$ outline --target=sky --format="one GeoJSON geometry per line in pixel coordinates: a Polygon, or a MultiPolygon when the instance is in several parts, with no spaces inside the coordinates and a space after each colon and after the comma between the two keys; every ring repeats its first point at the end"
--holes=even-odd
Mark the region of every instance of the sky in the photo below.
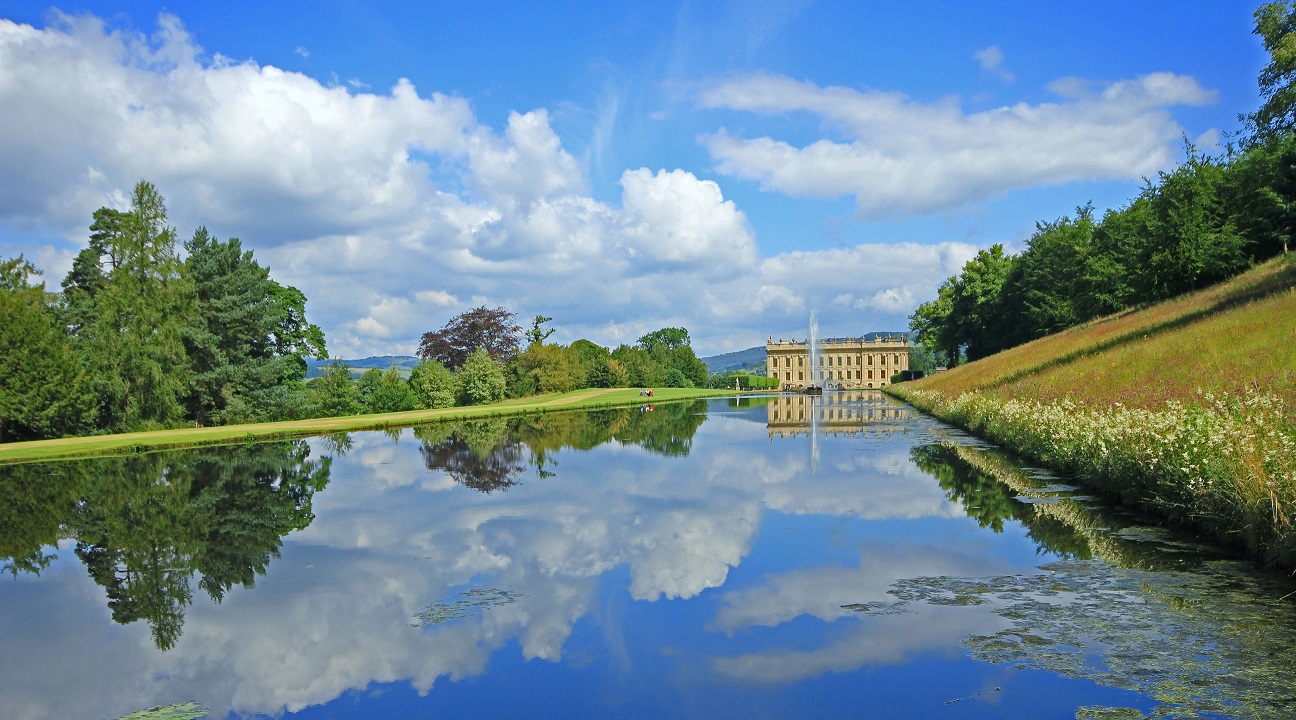
{"type": "Polygon", "coordinates": [[[54,290],[85,243],[95,208],[127,208],[131,188],[142,179],[158,187],[182,243],[201,225],[220,238],[237,237],[279,282],[301,288],[335,358],[414,353],[420,336],[474,306],[504,307],[528,327],[536,314],[552,317],[553,342],[586,338],[610,348],[665,326],[685,326],[702,357],[806,335],[812,310],[825,337],[908,329],[907,316],[978,251],[997,243],[1020,252],[1036,227],[1092,202],[1099,213],[1126,204],[1150,178],[1182,161],[1186,141],[1215,154],[1259,101],[1255,80],[1267,57],[1252,30],[1253,4],[1234,0],[1087,3],[814,1],[402,2],[79,2],[61,5],[0,1],[0,257],[26,256],[54,290]]]}

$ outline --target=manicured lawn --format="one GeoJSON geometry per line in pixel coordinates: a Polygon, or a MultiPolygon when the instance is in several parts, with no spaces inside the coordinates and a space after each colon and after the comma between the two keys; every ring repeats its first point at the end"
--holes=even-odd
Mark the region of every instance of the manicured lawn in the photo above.
{"type": "Polygon", "coordinates": [[[635,388],[589,389],[503,401],[497,404],[405,412],[201,428],[188,428],[0,444],[0,464],[139,452],[171,448],[234,443],[412,426],[429,422],[475,417],[523,414],[594,407],[620,406],[696,398],[733,395],[734,390],[721,390],[654,388],[654,398],[641,397],[635,388]]]}

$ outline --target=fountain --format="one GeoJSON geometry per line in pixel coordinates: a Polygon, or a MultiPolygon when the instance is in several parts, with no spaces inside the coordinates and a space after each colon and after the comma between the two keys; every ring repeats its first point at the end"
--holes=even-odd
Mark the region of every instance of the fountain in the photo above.
{"type": "Polygon", "coordinates": [[[822,387],[818,382],[822,373],[818,366],[818,337],[819,329],[815,312],[813,309],[810,314],[809,333],[807,344],[810,365],[808,380],[803,392],[810,394],[822,394],[822,387]]]}

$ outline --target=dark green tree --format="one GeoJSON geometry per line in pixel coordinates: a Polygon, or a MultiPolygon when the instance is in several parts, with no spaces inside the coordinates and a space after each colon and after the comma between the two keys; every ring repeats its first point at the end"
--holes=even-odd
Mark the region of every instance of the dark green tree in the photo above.
{"type": "Polygon", "coordinates": [[[667,369],[664,364],[658,362],[640,347],[622,344],[612,351],[611,358],[625,369],[628,385],[632,387],[650,387],[663,386],[665,379],[665,374],[667,369]]]}
{"type": "Polygon", "coordinates": [[[546,344],[541,342],[532,344],[515,360],[516,385],[526,394],[564,392],[584,387],[585,383],[585,371],[576,352],[555,344],[546,344]]]}
{"type": "Polygon", "coordinates": [[[957,333],[957,319],[952,316],[953,300],[956,290],[957,276],[952,276],[942,283],[934,300],[920,304],[909,318],[911,330],[915,341],[943,356],[947,367],[953,367],[958,361],[961,355],[957,333]]]}
{"type": "Polygon", "coordinates": [[[126,213],[102,206],[94,214],[88,246],[75,257],[72,268],[62,281],[62,302],[60,308],[61,320],[66,332],[75,339],[91,331],[97,318],[98,310],[97,302],[100,292],[107,286],[108,280],[103,268],[106,263],[110,269],[117,266],[117,260],[111,249],[119,246],[126,213]]]}
{"type": "Polygon", "coordinates": [[[95,405],[87,375],[64,335],[57,326],[56,314],[49,304],[52,299],[45,291],[43,284],[31,284],[39,271],[20,256],[15,259],[0,261],[0,354],[5,358],[0,364],[0,442],[45,438],[84,432],[92,427],[95,405]]]}
{"type": "Polygon", "coordinates": [[[1077,209],[1076,218],[1064,217],[1052,222],[1039,223],[1025,250],[1015,259],[1003,286],[1002,313],[996,328],[997,335],[990,344],[995,351],[1068,328],[1089,317],[1082,274],[1076,270],[1086,266],[1090,254],[1094,229],[1093,208],[1089,205],[1077,209]]]}
{"type": "Polygon", "coordinates": [[[1263,103],[1256,111],[1243,117],[1249,126],[1252,142],[1263,143],[1296,130],[1296,31],[1296,3],[1275,1],[1263,4],[1254,12],[1255,24],[1254,33],[1261,38],[1270,60],[1258,76],[1258,84],[1263,103]]]}
{"type": "Polygon", "coordinates": [[[183,339],[183,330],[194,314],[193,286],[185,276],[176,251],[175,231],[168,225],[163,199],[152,184],[142,181],[133,190],[131,209],[122,219],[120,232],[110,239],[106,251],[116,264],[108,275],[108,284],[97,296],[97,317],[89,342],[97,393],[101,401],[101,422],[106,428],[119,431],[171,426],[183,421],[186,412],[183,403],[192,379],[183,339]]]}
{"type": "Polygon", "coordinates": [[[363,372],[355,382],[357,397],[363,413],[372,413],[373,402],[382,381],[383,372],[377,368],[369,368],[363,372]]]}
{"type": "Polygon", "coordinates": [[[305,297],[298,291],[277,284],[235,237],[223,242],[209,234],[206,228],[199,228],[185,246],[188,252],[185,265],[196,292],[197,312],[185,331],[186,348],[194,375],[188,400],[190,416],[201,425],[283,418],[293,412],[290,390],[305,378],[304,356],[327,357],[322,330],[304,320],[305,297]]]}
{"type": "Polygon", "coordinates": [[[349,366],[339,359],[334,358],[325,366],[323,374],[310,383],[310,414],[319,417],[339,417],[359,414],[363,409],[359,396],[359,392],[349,366]]]}
{"type": "Polygon", "coordinates": [[[1000,321],[1003,315],[1001,292],[1013,264],[1013,256],[1005,255],[1002,244],[995,244],[991,248],[982,250],[964,266],[954,285],[950,316],[958,325],[953,337],[960,347],[966,347],[968,360],[976,360],[1002,348],[995,334],[1002,331],[1000,321]]]}
{"type": "Polygon", "coordinates": [[[1231,222],[1247,240],[1247,254],[1258,260],[1280,253],[1286,254],[1296,230],[1296,133],[1276,136],[1265,143],[1253,145],[1234,159],[1225,170],[1223,194],[1229,210],[1231,222]]]}
{"type": "Polygon", "coordinates": [[[367,410],[372,413],[404,412],[418,408],[418,399],[414,391],[406,381],[402,378],[398,369],[394,366],[379,374],[376,385],[368,399],[367,410]]]}
{"type": "Polygon", "coordinates": [[[1224,167],[1222,161],[1199,153],[1189,144],[1187,160],[1172,172],[1159,174],[1159,185],[1150,185],[1143,191],[1148,200],[1147,233],[1139,258],[1141,299],[1145,301],[1165,299],[1222,280],[1244,269],[1250,263],[1244,251],[1245,241],[1231,221],[1223,196],[1224,167]]]}

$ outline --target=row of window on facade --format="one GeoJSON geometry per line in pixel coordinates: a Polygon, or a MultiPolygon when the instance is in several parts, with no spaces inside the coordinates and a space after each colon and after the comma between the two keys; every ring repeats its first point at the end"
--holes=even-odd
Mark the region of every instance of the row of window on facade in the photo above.
{"type": "MultiPolygon", "coordinates": [[[[838,355],[834,356],[820,356],[819,365],[851,366],[855,357],[850,355],[838,355]]],[[[889,355],[879,355],[878,365],[899,364],[899,355],[889,355]]],[[[874,365],[874,355],[868,355],[860,359],[859,365],[874,365]],[[863,359],[867,357],[867,364],[863,359]]],[[[793,356],[784,356],[782,367],[792,367],[793,356]]],[[[803,367],[805,356],[795,356],[797,367],[803,367]]],[[[773,367],[780,367],[779,357],[770,358],[773,367]]]]}
{"type": "MultiPolygon", "coordinates": [[[[826,379],[848,380],[853,379],[859,380],[864,378],[861,374],[866,371],[857,370],[851,371],[842,371],[838,370],[834,378],[833,371],[827,371],[826,379]]],[[[784,371],[784,381],[792,381],[792,371],[784,371]]],[[[804,381],[804,371],[796,371],[796,381],[804,381]]],[[[867,379],[874,379],[874,370],[866,370],[867,375],[867,379]]],[[[884,378],[882,371],[878,371],[878,379],[884,378]]],[[[820,373],[820,379],[825,379],[824,373],[820,373]]],[[[777,374],[773,377],[777,378],[777,374]]]]}

